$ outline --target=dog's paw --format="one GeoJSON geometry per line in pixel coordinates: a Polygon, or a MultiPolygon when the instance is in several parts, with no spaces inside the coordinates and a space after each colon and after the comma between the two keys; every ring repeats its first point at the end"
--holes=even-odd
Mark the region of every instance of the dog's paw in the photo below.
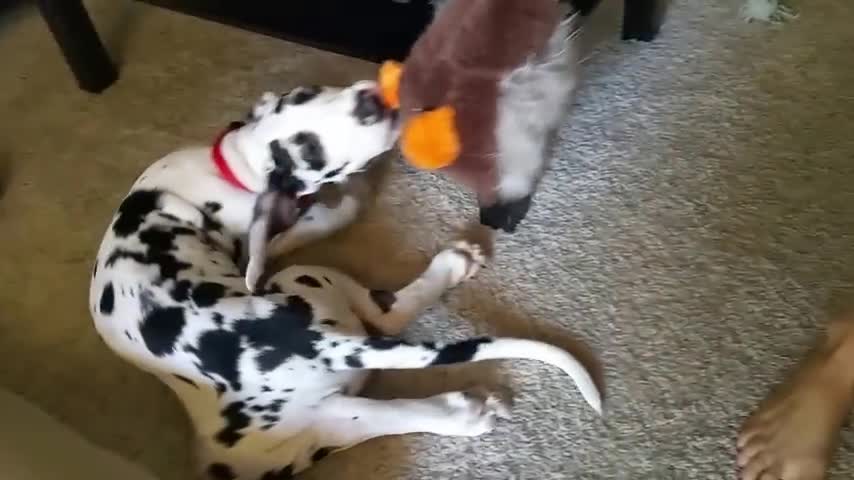
{"type": "Polygon", "coordinates": [[[448,427],[447,435],[462,436],[476,436],[491,432],[495,428],[498,418],[510,418],[509,409],[506,402],[496,395],[488,393],[481,389],[462,392],[450,392],[433,397],[448,411],[447,421],[448,427]]]}
{"type": "Polygon", "coordinates": [[[448,248],[442,251],[434,257],[431,267],[444,269],[448,272],[450,285],[452,288],[460,283],[473,277],[486,263],[486,256],[479,245],[465,241],[458,241],[448,248]]]}

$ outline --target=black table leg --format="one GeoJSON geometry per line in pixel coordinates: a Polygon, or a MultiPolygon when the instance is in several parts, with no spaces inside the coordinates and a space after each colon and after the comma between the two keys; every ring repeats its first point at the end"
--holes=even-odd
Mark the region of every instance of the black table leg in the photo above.
{"type": "Polygon", "coordinates": [[[624,0],[624,13],[622,39],[627,40],[651,41],[658,35],[664,16],[664,4],[666,0],[624,0]]]}
{"type": "Polygon", "coordinates": [[[40,10],[80,88],[91,93],[100,93],[115,82],[118,77],[118,72],[101,41],[95,28],[81,0],[38,0],[38,5],[40,10]]]}

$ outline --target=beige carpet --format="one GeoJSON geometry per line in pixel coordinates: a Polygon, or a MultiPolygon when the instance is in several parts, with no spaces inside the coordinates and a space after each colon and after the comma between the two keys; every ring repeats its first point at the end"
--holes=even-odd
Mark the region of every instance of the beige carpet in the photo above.
{"type": "MultiPolygon", "coordinates": [[[[808,1],[799,20],[781,28],[740,22],[737,1],[675,1],[661,39],[651,46],[618,42],[615,30],[585,64],[586,78],[573,119],[562,132],[559,158],[521,232],[500,242],[498,262],[411,328],[412,338],[458,337],[477,331],[535,336],[570,345],[572,336],[589,345],[604,363],[609,391],[607,424],[595,419],[566,377],[531,361],[383,375],[372,389],[382,395],[422,395],[480,380],[509,385],[516,393],[515,417],[489,435],[472,440],[418,435],[374,441],[326,460],[307,479],[725,479],[734,477],[733,442],[738,423],[811,343],[829,309],[850,302],[854,277],[854,61],[854,2],[833,0],[808,1]]],[[[122,61],[121,81],[101,97],[79,92],[35,11],[26,8],[0,16],[0,117],[0,175],[8,175],[0,203],[0,383],[73,426],[92,442],[135,460],[164,480],[188,479],[189,435],[181,408],[163,386],[112,356],[95,336],[86,307],[89,273],[96,247],[114,208],[138,173],[158,156],[189,142],[205,142],[263,89],[283,90],[297,83],[343,83],[374,75],[373,65],[147,7],[110,0],[87,1],[110,48],[122,61]]],[[[359,226],[301,256],[345,267],[375,286],[393,287],[406,281],[473,212],[467,195],[441,179],[396,166],[377,208],[359,226]]],[[[854,477],[854,433],[846,430],[833,479],[854,477]]]]}

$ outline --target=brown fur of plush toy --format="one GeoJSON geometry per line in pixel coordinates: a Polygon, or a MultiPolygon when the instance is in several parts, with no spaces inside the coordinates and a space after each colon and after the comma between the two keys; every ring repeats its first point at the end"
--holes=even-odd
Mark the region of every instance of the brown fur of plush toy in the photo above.
{"type": "Polygon", "coordinates": [[[400,81],[400,105],[403,122],[425,110],[451,105],[455,112],[454,126],[460,140],[460,149],[458,158],[443,170],[476,191],[479,198],[488,203],[493,199],[497,175],[495,157],[498,153],[495,138],[499,82],[533,55],[543,49],[561,19],[557,0],[465,0],[448,2],[438,13],[434,21],[413,47],[404,67],[400,81]]]}

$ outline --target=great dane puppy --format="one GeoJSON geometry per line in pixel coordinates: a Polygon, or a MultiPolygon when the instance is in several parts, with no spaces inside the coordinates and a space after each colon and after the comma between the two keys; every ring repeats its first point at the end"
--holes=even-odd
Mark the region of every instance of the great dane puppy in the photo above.
{"type": "Polygon", "coordinates": [[[233,125],[210,147],[182,149],[157,161],[142,173],[121,203],[104,236],[97,255],[90,291],[90,307],[98,333],[113,351],[136,366],[158,377],[178,395],[194,425],[202,474],[214,479],[286,479],[334,450],[343,449],[373,437],[417,432],[469,436],[490,432],[503,408],[497,398],[454,391],[420,399],[373,400],[358,395],[371,369],[407,369],[499,358],[531,358],[562,368],[577,383],[586,402],[600,412],[601,395],[587,371],[572,355],[551,345],[530,340],[480,337],[449,343],[409,343],[398,337],[405,325],[449,289],[475,274],[484,259],[478,247],[461,241],[438,253],[420,276],[397,292],[370,290],[343,272],[315,266],[292,266],[260,282],[267,250],[283,253],[331,233],[354,220],[360,198],[347,192],[333,204],[316,200],[327,182],[347,186],[372,160],[392,147],[397,137],[396,116],[381,105],[374,82],[360,82],[343,89],[303,87],[282,95],[264,94],[243,122],[233,125]]]}

